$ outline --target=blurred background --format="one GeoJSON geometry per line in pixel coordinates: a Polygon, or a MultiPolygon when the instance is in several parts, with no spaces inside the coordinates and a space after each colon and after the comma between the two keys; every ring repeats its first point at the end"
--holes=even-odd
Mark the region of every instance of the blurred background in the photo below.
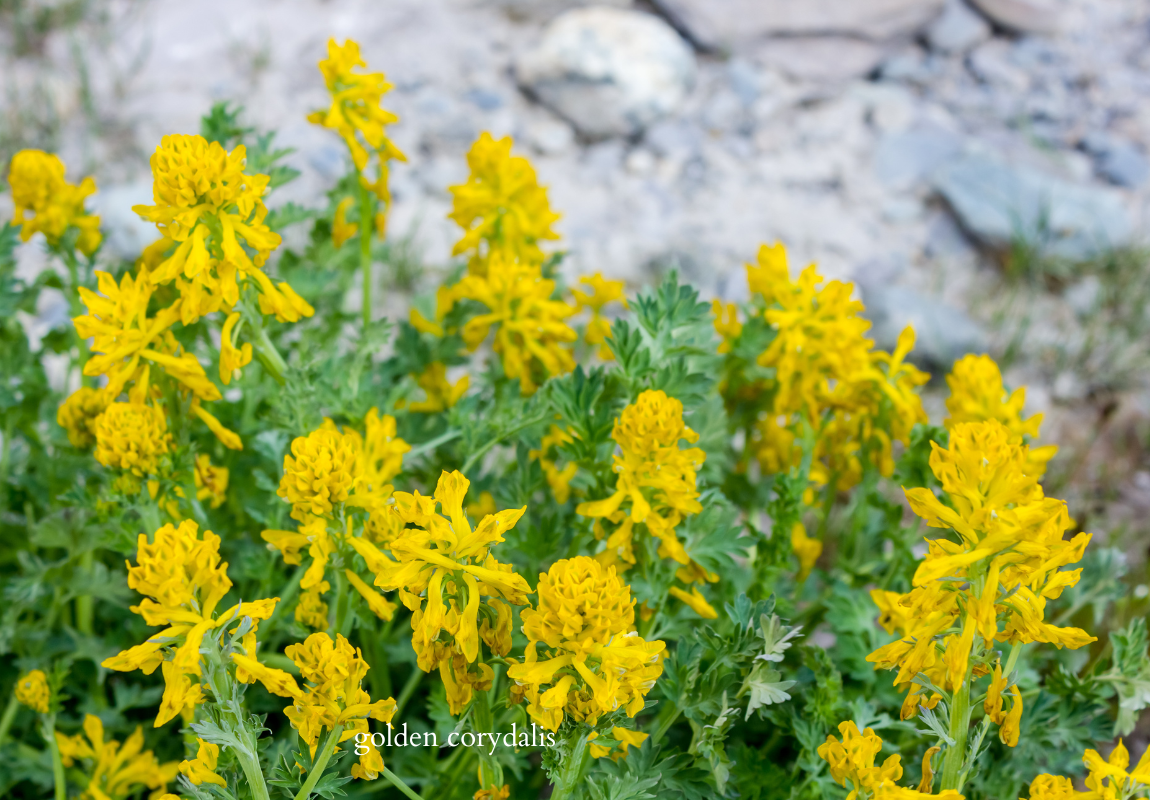
{"type": "MultiPolygon", "coordinates": [[[[455,239],[446,187],[466,178],[465,152],[481,130],[515,137],[517,151],[531,157],[559,212],[569,275],[602,272],[637,287],[674,268],[710,296],[739,301],[747,296],[743,267],[762,242],[784,241],[796,272],[813,260],[827,277],[855,281],[880,345],[889,348],[907,321],[918,330],[918,359],[936,376],[928,393],[933,419],[942,421],[946,370],[964,352],[985,350],[1001,361],[1009,386],[1028,385],[1028,411],[1045,413],[1042,441],[1060,444],[1047,492],[1070,500],[1072,515],[1101,539],[1123,546],[1135,568],[1144,571],[1150,528],[1150,289],[1146,227],[1150,198],[1150,4],[1143,0],[661,0],[584,3],[549,0],[0,0],[0,163],[24,146],[60,152],[72,181],[94,174],[111,258],[133,259],[155,234],[129,210],[152,199],[147,159],[164,133],[198,133],[200,117],[217,101],[243,105],[245,124],[274,131],[301,177],[272,198],[316,206],[344,169],[342,143],[303,118],[327,101],[317,66],[329,37],[358,39],[371,70],[383,70],[395,87],[384,102],[402,118],[389,132],[410,160],[394,167],[390,292],[378,295],[393,314],[403,314],[409,294],[435,286],[455,239]]],[[[24,320],[32,332],[65,323],[66,303],[47,294],[40,316],[24,320]]],[[[25,245],[21,263],[37,270],[38,248],[25,245]]],[[[12,211],[8,195],[0,195],[0,214],[12,211]]]]}

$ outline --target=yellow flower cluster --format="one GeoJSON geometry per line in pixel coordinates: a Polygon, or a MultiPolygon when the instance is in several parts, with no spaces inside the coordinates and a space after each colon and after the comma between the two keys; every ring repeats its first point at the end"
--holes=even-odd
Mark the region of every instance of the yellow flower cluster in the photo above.
{"type": "Polygon", "coordinates": [[[308,744],[313,758],[323,730],[339,731],[339,742],[347,741],[359,733],[368,733],[368,718],[390,723],[397,708],[393,698],[373,702],[361,684],[370,668],[359,649],[354,647],[339,633],[334,640],[326,633],[321,632],[310,635],[303,643],[292,644],[284,652],[298,666],[302,679],[307,683],[306,690],[301,690],[290,674],[261,664],[251,656],[233,655],[234,662],[275,695],[293,698],[293,704],[283,711],[302,739],[308,744]]]}
{"type": "Polygon", "coordinates": [[[179,772],[187,777],[193,785],[199,786],[206,782],[227,788],[227,782],[215,772],[218,762],[219,749],[218,745],[197,738],[198,747],[196,757],[192,759],[186,759],[179,764],[179,772]]]}
{"type": "MultiPolygon", "coordinates": [[[[301,523],[299,531],[265,530],[261,537],[281,552],[286,564],[301,564],[301,551],[306,547],[312,560],[300,583],[303,592],[295,614],[298,621],[313,628],[326,628],[328,609],[321,596],[331,588],[325,578],[328,561],[343,541],[354,546],[351,523],[339,527],[334,516],[339,509],[355,507],[368,513],[363,532],[367,542],[391,539],[398,526],[386,506],[393,490],[389,482],[401,470],[403,456],[411,447],[397,435],[395,419],[372,408],[364,417],[364,435],[349,427],[341,431],[330,419],[310,435],[293,440],[292,454],[284,458],[284,473],[277,494],[292,504],[292,517],[301,523]]],[[[349,569],[344,574],[378,617],[390,620],[396,608],[349,569]]]]}
{"type": "MultiPolygon", "coordinates": [[[[948,430],[961,423],[995,420],[1007,427],[1016,438],[1016,443],[1029,443],[1038,437],[1043,414],[1036,414],[1024,419],[1022,414],[1025,403],[1026,387],[1020,387],[1007,395],[999,367],[989,356],[970,354],[957,361],[947,379],[951,394],[946,403],[949,414],[944,423],[948,430]]],[[[1047,464],[1057,452],[1057,445],[1042,446],[1029,449],[1028,472],[1039,478],[1044,475],[1047,464]]]]}
{"type": "Polygon", "coordinates": [[[222,636],[228,625],[250,618],[252,626],[242,639],[242,646],[251,655],[255,654],[257,623],[270,617],[278,598],[241,603],[216,615],[216,607],[233,585],[226,573],[227,564],[220,562],[219,537],[207,530],[201,537],[196,522],[183,520],[178,527],[168,524],[156,531],[152,543],[144,533],[139,536],[136,566],[128,565],[128,584],[145,598],[130,610],[142,616],[148,625],[167,627],[146,641],[104,661],[101,666],[118,671],[140,670],[149,675],[161,666],[166,689],[154,725],[158,728],[177,716],[190,717],[196,705],[203,702],[201,652],[205,637],[222,636]]]}
{"type": "Polygon", "coordinates": [[[558,561],[539,579],[537,608],[522,611],[523,631],[529,640],[523,663],[516,662],[508,670],[508,677],[515,682],[512,699],[528,701],[527,713],[544,728],[555,731],[566,717],[595,726],[600,717],[622,707],[631,718],[644,708],[644,699],[662,672],[663,641],[646,642],[634,630],[634,602],[629,588],[617,575],[614,567],[605,567],[594,559],[582,556],[558,561]]]}
{"type": "MultiPolygon", "coordinates": [[[[905,361],[914,344],[914,330],[908,327],[900,334],[894,354],[877,351],[865,334],[871,323],[859,316],[865,307],[852,299],[853,285],[835,281],[825,283],[813,265],[803,270],[796,282],[791,281],[784,246],[761,247],[757,265],[747,265],[749,287],[765,302],[764,319],[775,330],[775,338],[758,359],[758,365],[773,371],[773,393],[759,421],[752,446],[764,471],[779,473],[799,463],[801,452],[794,439],[797,422],[803,415],[818,433],[811,469],[811,480],[818,485],[834,484],[838,490],[847,490],[861,481],[865,459],[887,476],[893,473],[892,440],[907,443],[914,424],[928,421],[916,391],[929,377],[905,361]]],[[[724,336],[726,348],[741,328],[731,308],[726,319],[716,318],[716,327],[724,336]]]]}
{"type": "Polygon", "coordinates": [[[627,303],[625,296],[625,282],[605,279],[600,272],[591,276],[583,276],[578,283],[588,286],[590,291],[573,288],[572,293],[580,310],[590,309],[591,317],[587,324],[584,335],[585,342],[591,346],[598,346],[598,356],[604,360],[614,360],[614,354],[606,344],[606,340],[611,337],[610,323],[602,314],[602,310],[608,303],[621,302],[626,309],[627,303]]]}
{"type": "Polygon", "coordinates": [[[18,679],[14,692],[17,701],[39,713],[46,715],[49,711],[50,693],[45,673],[40,670],[32,670],[18,679]]]}
{"type": "MultiPolygon", "coordinates": [[[[336,132],[347,145],[362,185],[375,193],[379,200],[388,201],[388,162],[393,159],[406,162],[406,157],[386,136],[386,126],[399,121],[396,115],[382,108],[382,96],[393,88],[382,73],[355,72],[355,68],[366,68],[358,43],[349,39],[342,46],[331,38],[327,43],[328,57],[317,64],[332,98],[329,108],[308,114],[308,121],[336,132]],[[372,154],[377,155],[378,179],[372,184],[364,175],[372,154]]],[[[340,232],[339,237],[345,240],[355,234],[354,225],[352,230],[340,232]]]]}
{"type": "Polygon", "coordinates": [[[160,763],[151,750],[143,750],[144,738],[142,730],[138,727],[122,746],[117,740],[106,740],[102,721],[97,717],[88,713],[83,724],[84,735],[69,736],[56,732],[55,737],[64,767],[71,767],[79,760],[91,761],[88,783],[81,796],[82,800],[125,800],[136,795],[143,787],[153,790],[150,796],[157,799],[163,793],[167,784],[175,779],[179,768],[177,762],[160,763]]]}
{"type": "Polygon", "coordinates": [[[897,786],[903,775],[900,755],[896,754],[888,757],[880,767],[874,764],[883,744],[882,740],[870,727],[860,733],[854,721],[845,721],[838,726],[842,740],[828,734],[824,744],[817,749],[817,754],[828,763],[832,778],[841,786],[851,785],[847,800],[915,800],[930,797],[940,800],[962,800],[963,796],[954,790],[945,790],[932,795],[933,772],[931,768],[931,759],[938,752],[938,748],[929,749],[923,760],[923,779],[916,789],[897,786]]]}
{"type": "Polygon", "coordinates": [[[579,504],[576,513],[596,519],[596,536],[606,536],[606,550],[599,558],[624,570],[636,563],[633,538],[635,524],[645,525],[648,532],[659,540],[658,556],[671,558],[686,568],[680,571],[682,580],[696,580],[706,573],[693,564],[674,530],[687,516],[703,511],[698,499],[697,471],[705,460],[705,453],[699,448],[680,449],[681,438],[693,444],[699,436],[684,424],[682,403],[660,390],[647,390],[627,406],[616,420],[612,435],[620,450],[613,458],[613,469],[618,475],[615,492],[607,498],[579,504]],[[617,526],[608,534],[604,534],[601,519],[617,526]]]}
{"type": "Polygon", "coordinates": [[[171,450],[171,437],[168,432],[166,417],[162,408],[135,402],[117,402],[111,404],[95,419],[93,427],[96,441],[95,459],[103,465],[120,469],[139,477],[158,473],[159,459],[171,450]]]}
{"type": "Polygon", "coordinates": [[[92,177],[85,178],[78,186],[70,184],[65,180],[65,165],[58,156],[30,148],[16,153],[11,160],[8,178],[11,187],[14,206],[13,224],[21,226],[21,239],[27,243],[36,232],[42,232],[51,246],[58,245],[70,226],[79,231],[75,247],[88,256],[92,256],[100,245],[102,238],[99,228],[100,218],[86,213],[84,206],[86,198],[97,190],[92,177]]]}
{"type": "MultiPolygon", "coordinates": [[[[1034,474],[1028,474],[1029,450],[1000,421],[954,424],[948,449],[932,443],[931,468],[949,499],[949,506],[924,487],[905,491],[912,510],[932,527],[953,530],[958,541],[942,537],[929,540],[929,550],[913,576],[914,588],[906,595],[877,591],[871,594],[883,612],[882,622],[888,630],[900,629],[901,638],[867,656],[878,668],[899,669],[895,684],[910,689],[902,717],[912,717],[925,698],[920,687],[910,683],[921,672],[946,691],[955,690],[976,675],[989,673],[989,663],[971,655],[978,640],[988,649],[996,640],[1016,644],[1038,641],[1077,649],[1095,639],[1078,628],[1060,628],[1044,621],[1045,604],[1076,584],[1082,571],[1060,569],[1080,560],[1091,535],[1082,532],[1068,541],[1063,538],[1071,524],[1064,501],[1046,497],[1034,474]]],[[[1001,723],[1000,736],[1011,746],[1017,741],[1022,698],[1014,686],[1012,710],[1004,716],[1000,708],[1008,677],[996,667],[986,705],[987,715],[1001,723]]]]}
{"type": "Polygon", "coordinates": [[[511,605],[525,605],[531,587],[509,565],[498,562],[489,550],[503,540],[503,534],[514,527],[526,508],[506,510],[484,516],[473,530],[462,508],[470,483],[460,472],[442,473],[432,497],[396,491],[388,513],[395,514],[405,527],[388,546],[396,561],[387,557],[372,543],[363,538],[348,540],[376,576],[375,584],[386,590],[397,590],[404,605],[412,611],[413,644],[421,670],[439,669],[452,713],[459,714],[471,700],[473,691],[490,689],[494,671],[480,658],[481,641],[496,655],[507,655],[511,646],[511,605]]]}
{"type": "Polygon", "coordinates": [[[107,392],[89,387],[81,387],[67,398],[57,411],[57,422],[67,433],[70,443],[76,448],[87,448],[95,442],[95,422],[108,406],[107,392]]]}
{"type": "Polygon", "coordinates": [[[1098,752],[1088,748],[1082,758],[1088,772],[1085,784],[1088,792],[1077,792],[1070,778],[1046,774],[1038,776],[1030,785],[1029,800],[1126,800],[1150,786],[1150,747],[1146,750],[1133,770],[1129,770],[1130,755],[1120,739],[1105,761],[1098,752]]]}
{"type": "Polygon", "coordinates": [[[544,254],[538,244],[543,240],[554,240],[560,237],[551,227],[560,217],[550,207],[546,189],[539,185],[535,171],[528,158],[511,156],[512,140],[510,136],[496,140],[484,131],[466,156],[471,173],[466,183],[449,187],[453,200],[453,210],[448,216],[466,232],[453,248],[453,255],[469,254],[469,272],[480,277],[488,276],[497,266],[487,261],[494,252],[504,252],[505,262],[536,266],[544,261],[544,254]]]}
{"type": "MultiPolygon", "coordinates": [[[[415,377],[416,383],[425,393],[425,399],[407,404],[409,411],[420,413],[438,413],[453,407],[469,388],[470,380],[468,375],[463,376],[453,384],[448,381],[446,374],[446,366],[441,362],[433,362],[419,375],[415,377]]],[[[412,308],[413,319],[419,313],[412,308]]],[[[441,328],[438,335],[442,335],[441,328]]]]}

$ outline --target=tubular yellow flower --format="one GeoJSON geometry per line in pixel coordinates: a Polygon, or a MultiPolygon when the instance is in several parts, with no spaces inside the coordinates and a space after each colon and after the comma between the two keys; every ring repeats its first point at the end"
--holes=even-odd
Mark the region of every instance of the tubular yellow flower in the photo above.
{"type": "MultiPolygon", "coordinates": [[[[409,403],[407,407],[410,411],[420,413],[438,413],[453,407],[469,388],[470,381],[468,375],[463,376],[453,384],[448,381],[446,375],[446,366],[441,362],[433,362],[419,375],[415,377],[416,383],[425,391],[426,400],[409,403]]],[[[412,314],[418,313],[413,309],[412,314]]]]}
{"type": "Polygon", "coordinates": [[[338,249],[347,241],[355,236],[358,231],[358,224],[346,222],[346,215],[354,203],[354,198],[346,197],[337,204],[332,224],[331,233],[333,245],[338,249]]]}
{"type": "Polygon", "coordinates": [[[524,605],[531,587],[507,565],[499,563],[490,552],[492,546],[503,541],[503,534],[514,526],[526,509],[512,509],[485,516],[473,530],[462,508],[470,482],[459,472],[442,473],[432,498],[398,491],[389,513],[396,514],[408,527],[389,546],[397,561],[391,561],[366,539],[348,540],[376,576],[375,584],[386,590],[398,590],[402,602],[412,611],[413,643],[420,668],[427,672],[439,666],[453,713],[459,713],[471,697],[472,687],[490,680],[493,673],[486,664],[478,664],[481,640],[501,656],[510,648],[510,612],[505,603],[524,605]],[[481,613],[489,631],[485,637],[478,621],[481,613]]]}
{"type": "Polygon", "coordinates": [[[883,741],[870,727],[860,733],[854,721],[846,721],[837,726],[843,739],[839,740],[832,735],[828,735],[824,744],[817,749],[817,754],[828,763],[832,778],[843,787],[850,785],[851,791],[848,795],[848,800],[864,797],[887,800],[917,800],[928,797],[943,800],[962,800],[964,796],[953,790],[946,790],[936,794],[898,786],[897,782],[902,778],[901,756],[896,754],[887,758],[880,767],[875,765],[875,761],[882,747],[883,741]]]}
{"type": "Polygon", "coordinates": [[[515,264],[507,260],[502,251],[498,251],[491,257],[486,275],[467,275],[455,288],[458,297],[475,300],[487,307],[487,311],[469,319],[461,332],[468,348],[475,350],[495,328],[493,350],[501,357],[505,376],[519,380],[523,394],[531,394],[546,377],[570,372],[575,366],[570,347],[564,344],[577,340],[578,335],[564,320],[577,310],[559,300],[552,299],[556,282],[542,277],[539,267],[515,264]]]}
{"type": "Polygon", "coordinates": [[[541,574],[537,590],[539,607],[522,611],[523,631],[529,640],[525,661],[510,666],[507,676],[519,686],[519,695],[529,700],[528,714],[542,726],[555,731],[565,716],[594,725],[601,716],[621,707],[633,718],[644,706],[644,698],[662,672],[663,641],[647,642],[634,633],[634,604],[629,587],[620,580],[613,566],[605,568],[595,559],[583,556],[557,561],[546,574],[541,574]],[[541,658],[538,649],[542,644],[550,653],[541,658]]]}
{"type": "Polygon", "coordinates": [[[229,472],[227,468],[212,466],[208,454],[198,454],[195,459],[194,480],[198,500],[209,500],[211,508],[219,508],[225,500],[229,481],[229,472]]]}
{"type": "Polygon", "coordinates": [[[580,310],[589,309],[592,313],[585,331],[585,340],[589,346],[599,345],[598,356],[604,360],[613,360],[614,356],[611,350],[605,343],[610,337],[610,323],[602,314],[603,307],[609,303],[620,302],[627,308],[625,296],[625,283],[621,281],[604,279],[601,273],[596,272],[593,276],[583,276],[578,283],[586,285],[590,288],[589,292],[576,288],[572,288],[572,293],[580,310]]]}
{"type": "Polygon", "coordinates": [[[699,448],[679,449],[679,439],[696,442],[698,435],[684,424],[682,403],[660,391],[647,390],[626,408],[615,422],[612,437],[621,452],[613,457],[613,469],[618,475],[615,494],[598,501],[581,503],[576,510],[583,516],[606,519],[618,526],[607,538],[605,557],[623,568],[635,563],[632,541],[634,524],[645,524],[648,531],[660,541],[659,556],[671,558],[683,565],[690,565],[690,558],[676,536],[675,527],[688,515],[701,512],[696,485],[697,471],[707,456],[699,448]]]}
{"type": "Polygon", "coordinates": [[[78,186],[67,183],[65,179],[65,165],[58,156],[38,150],[29,149],[20,151],[14,155],[10,164],[8,179],[11,187],[14,206],[13,224],[21,226],[21,239],[27,243],[36,232],[42,232],[51,245],[56,246],[71,226],[80,232],[76,242],[77,249],[91,257],[103,239],[99,230],[100,217],[85,213],[85,199],[97,190],[92,177],[85,178],[78,186]]]}
{"type": "Polygon", "coordinates": [[[627,756],[629,748],[634,747],[639,748],[650,735],[614,725],[611,731],[610,736],[619,742],[618,747],[611,748],[596,744],[593,741],[599,737],[595,731],[587,737],[592,758],[601,758],[608,755],[614,760],[619,760],[627,756]]]}
{"type": "MultiPolygon", "coordinates": [[[[1038,437],[1043,414],[1036,414],[1024,419],[1022,414],[1025,403],[1026,387],[1020,387],[1008,395],[998,366],[988,355],[970,355],[958,359],[947,379],[951,393],[946,403],[949,414],[944,423],[948,430],[961,423],[995,420],[1007,427],[1015,436],[1018,443],[1028,443],[1038,437]]],[[[1057,452],[1057,446],[1030,448],[1027,471],[1041,478],[1049,461],[1057,452]]]]}
{"type": "Polygon", "coordinates": [[[14,693],[17,701],[39,713],[44,714],[49,713],[49,706],[50,694],[45,673],[40,670],[32,670],[18,679],[15,688],[14,693]]]}
{"type": "Polygon", "coordinates": [[[168,783],[174,781],[179,771],[179,763],[174,761],[161,764],[151,750],[143,750],[144,735],[139,727],[122,745],[117,740],[105,740],[103,724],[98,717],[88,714],[83,723],[83,735],[69,736],[56,732],[56,741],[64,767],[73,767],[79,759],[90,762],[88,783],[81,797],[85,800],[124,800],[135,795],[143,788],[151,789],[153,798],[162,795],[168,783]]]}
{"type": "Polygon", "coordinates": [[[333,430],[321,428],[304,437],[298,437],[292,442],[290,455],[284,457],[284,474],[276,494],[293,504],[292,517],[301,522],[307,521],[308,515],[329,515],[337,505],[346,502],[357,483],[363,476],[359,443],[354,436],[333,430]]]}
{"type": "Polygon", "coordinates": [[[215,744],[197,738],[198,750],[195,759],[182,761],[179,765],[179,772],[187,777],[196,786],[208,783],[226,787],[228,783],[215,772],[218,761],[219,747],[215,744]]]}
{"type": "Polygon", "coordinates": [[[74,447],[87,448],[95,442],[95,422],[108,406],[110,400],[106,391],[81,386],[62,403],[57,412],[57,423],[67,431],[69,440],[74,447]]]}
{"type": "Polygon", "coordinates": [[[712,303],[712,307],[715,318],[713,324],[716,332],[723,339],[717,350],[718,354],[730,353],[732,342],[740,336],[743,326],[738,317],[738,309],[735,303],[724,304],[716,298],[712,303]]]}
{"type": "Polygon", "coordinates": [[[164,412],[159,408],[141,403],[111,403],[95,422],[95,436],[96,440],[95,459],[104,465],[128,471],[139,477],[158,473],[159,459],[171,450],[171,441],[164,412]]]}
{"type": "Polygon", "coordinates": [[[708,603],[700,591],[696,588],[692,587],[690,593],[678,587],[672,586],[669,590],[670,595],[680,600],[701,617],[705,619],[718,619],[718,612],[708,603]]]}
{"type": "Polygon", "coordinates": [[[1131,756],[1120,739],[1105,761],[1098,752],[1089,748],[1084,752],[1083,761],[1089,773],[1085,781],[1087,792],[1076,792],[1072,781],[1068,778],[1046,774],[1038,776],[1030,785],[1029,800],[1093,800],[1097,798],[1108,800],[1131,797],[1150,784],[1150,749],[1144,752],[1134,770],[1128,771],[1131,756]]]}
{"type": "Polygon", "coordinates": [[[453,249],[453,256],[469,252],[472,256],[469,268],[477,276],[486,276],[495,266],[487,264],[487,258],[493,251],[504,251],[509,259],[525,265],[540,265],[545,258],[538,242],[560,238],[551,228],[560,216],[550,209],[546,189],[538,184],[534,169],[527,158],[510,156],[513,144],[511,136],[496,140],[487,132],[481,134],[467,155],[470,175],[466,184],[448,187],[453,196],[453,209],[449,216],[466,232],[453,249]]]}
{"type": "Polygon", "coordinates": [[[356,167],[362,173],[367,167],[371,152],[379,155],[381,174],[380,182],[370,186],[377,193],[386,192],[387,161],[393,159],[406,162],[406,156],[386,137],[386,126],[398,122],[398,117],[381,106],[382,96],[393,88],[386,80],[383,73],[362,73],[352,72],[359,67],[366,68],[366,63],[361,57],[359,43],[349,39],[341,46],[333,39],[328,39],[328,57],[317,64],[333,99],[328,109],[314,111],[307,116],[308,121],[334,131],[343,139],[349,150],[356,167]]]}
{"type": "Polygon", "coordinates": [[[820,540],[811,538],[807,536],[805,528],[801,523],[795,523],[791,531],[791,543],[792,549],[800,563],[800,570],[798,578],[801,581],[805,580],[814,566],[823,551],[823,544],[820,540]]]}
{"type": "Polygon", "coordinates": [[[250,654],[254,652],[258,622],[270,617],[278,598],[242,603],[215,616],[216,607],[232,586],[219,555],[220,538],[208,530],[201,537],[196,522],[182,521],[178,527],[168,524],[157,530],[151,543],[145,534],[139,535],[136,565],[128,567],[128,586],[145,596],[139,605],[129,608],[151,626],[166,626],[164,630],[144,642],[103,661],[101,666],[118,671],[140,670],[149,675],[162,665],[166,689],[154,727],[159,727],[203,701],[197,679],[202,675],[200,649],[206,635],[224,635],[227,625],[248,618],[253,625],[241,642],[250,654]]]}
{"type": "Polygon", "coordinates": [[[221,332],[221,341],[219,371],[221,381],[227,386],[238,371],[252,361],[252,344],[244,343],[241,347],[237,348],[234,341],[234,331],[241,317],[240,312],[234,312],[227,317],[221,332]]]}
{"type": "Polygon", "coordinates": [[[326,580],[319,583],[305,588],[301,595],[294,613],[295,619],[302,624],[314,630],[326,629],[328,625],[329,606],[322,600],[322,595],[330,590],[330,585],[326,580]]]}
{"type": "Polygon", "coordinates": [[[383,771],[385,766],[381,753],[369,742],[363,743],[367,748],[367,752],[360,756],[359,761],[352,765],[350,773],[352,778],[366,780],[376,780],[383,771]]]}

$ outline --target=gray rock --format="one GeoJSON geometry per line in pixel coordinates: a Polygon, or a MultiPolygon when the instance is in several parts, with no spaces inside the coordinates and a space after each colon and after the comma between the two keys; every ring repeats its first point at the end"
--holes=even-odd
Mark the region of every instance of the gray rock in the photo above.
{"type": "Polygon", "coordinates": [[[139,257],[143,248],[160,238],[154,224],[143,220],[131,209],[135,205],[153,205],[152,180],[141,180],[133,183],[116,186],[102,187],[91,199],[92,206],[101,218],[101,224],[105,237],[102,250],[124,260],[134,260],[139,257]]]}
{"type": "Polygon", "coordinates": [[[1013,165],[985,155],[967,154],[944,164],[934,176],[934,184],[955,212],[965,229],[981,242],[992,248],[1005,249],[1018,239],[1024,240],[1045,254],[1077,261],[1086,260],[1112,248],[1130,244],[1133,233],[1130,215],[1121,197],[1112,190],[1071,183],[1027,167],[1013,165]]]}
{"type": "Polygon", "coordinates": [[[990,38],[992,34],[991,27],[984,18],[971,9],[963,0],[948,0],[945,10],[926,30],[926,40],[931,49],[947,54],[964,52],[990,38]]]}
{"type": "Polygon", "coordinates": [[[652,126],[645,132],[644,141],[656,154],[665,157],[677,157],[685,159],[698,154],[702,145],[703,133],[698,127],[682,119],[668,119],[652,126]]]}
{"type": "Polygon", "coordinates": [[[564,153],[571,149],[575,143],[575,136],[571,127],[564,121],[552,117],[534,120],[527,125],[525,134],[528,141],[536,150],[545,155],[556,155],[564,153]]]}
{"type": "Polygon", "coordinates": [[[996,24],[1015,32],[1051,35],[1058,33],[1064,24],[1064,15],[1065,3],[1061,0],[971,0],[974,6],[996,24]]]}
{"type": "Polygon", "coordinates": [[[906,187],[927,179],[944,163],[958,154],[962,146],[962,141],[957,135],[936,126],[923,126],[883,136],[879,141],[874,154],[873,167],[876,175],[884,184],[894,187],[906,187]]]}
{"type": "Polygon", "coordinates": [[[789,36],[764,41],[755,50],[757,57],[770,66],[795,78],[806,80],[838,82],[866,76],[875,71],[888,55],[888,48],[878,43],[848,36],[789,36]]]}
{"type": "Polygon", "coordinates": [[[880,41],[911,36],[920,30],[940,12],[946,0],[653,0],[654,4],[702,47],[710,49],[738,49],[763,37],[783,35],[815,36],[832,35],[859,37],[880,41]]]}
{"type": "Polygon", "coordinates": [[[979,325],[961,310],[911,288],[876,282],[861,282],[860,287],[866,308],[865,314],[874,324],[869,334],[879,348],[890,351],[896,346],[899,334],[908,325],[912,325],[916,333],[916,343],[911,355],[912,362],[940,369],[949,369],[955,360],[968,353],[980,353],[986,350],[987,337],[979,325]]]}
{"type": "Polygon", "coordinates": [[[1095,166],[1100,175],[1115,185],[1131,188],[1137,188],[1145,184],[1150,175],[1150,162],[1144,154],[1130,142],[1116,141],[1096,156],[1095,166]]]}
{"type": "Polygon", "coordinates": [[[611,8],[596,7],[567,11],[547,26],[539,43],[520,58],[516,68],[519,83],[532,95],[571,122],[583,134],[592,138],[634,135],[680,108],[694,84],[697,69],[693,52],[680,36],[661,19],[644,13],[611,8]]]}

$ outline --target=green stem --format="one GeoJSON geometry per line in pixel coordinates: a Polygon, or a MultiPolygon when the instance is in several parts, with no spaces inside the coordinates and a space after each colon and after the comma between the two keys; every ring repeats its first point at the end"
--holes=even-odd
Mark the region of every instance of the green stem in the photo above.
{"type": "Polygon", "coordinates": [[[286,382],[284,376],[288,370],[288,366],[280,353],[268,336],[267,329],[263,327],[255,341],[255,352],[258,359],[272,378],[281,386],[286,382]]]}
{"type": "Polygon", "coordinates": [[[424,800],[421,796],[413,790],[403,781],[385,766],[383,772],[384,777],[396,788],[398,789],[411,800],[424,800]]]}
{"type": "Polygon", "coordinates": [[[676,704],[673,713],[669,714],[659,725],[659,726],[652,735],[651,740],[653,745],[658,743],[682,713],[680,706],[682,704],[676,704]]]}
{"type": "Polygon", "coordinates": [[[2,717],[0,717],[0,747],[6,741],[8,733],[14,720],[19,707],[14,690],[10,695],[2,717]]]}
{"type": "Polygon", "coordinates": [[[329,735],[320,754],[319,759],[313,763],[312,768],[306,781],[296,795],[294,800],[307,800],[311,795],[313,789],[321,777],[334,751],[336,745],[343,731],[343,725],[336,725],[329,735]]]}
{"type": "Polygon", "coordinates": [[[371,299],[373,283],[371,248],[371,242],[373,231],[372,197],[369,191],[363,184],[362,176],[357,173],[357,183],[359,187],[360,213],[360,264],[362,275],[362,291],[363,295],[362,310],[363,329],[365,334],[372,322],[372,310],[371,299]]]}
{"type": "Polygon", "coordinates": [[[471,455],[459,470],[465,475],[487,451],[508,437],[520,431],[545,421],[553,415],[551,413],[531,418],[503,432],[485,443],[471,455]]]}
{"type": "Polygon", "coordinates": [[[231,680],[215,637],[211,636],[204,639],[208,648],[207,655],[203,660],[204,672],[211,690],[225,720],[237,735],[241,745],[234,750],[244,774],[253,800],[271,800],[258,758],[257,735],[253,734],[248,726],[244,710],[232,704],[231,680]]]}
{"type": "Polygon", "coordinates": [[[55,714],[46,714],[41,716],[41,734],[47,743],[52,758],[55,800],[66,800],[66,784],[62,760],[56,740],[54,727],[55,719],[55,714]]]}
{"type": "Polygon", "coordinates": [[[942,775],[942,790],[961,790],[960,772],[964,757],[969,730],[971,712],[969,690],[969,670],[967,677],[954,695],[950,712],[950,723],[949,734],[954,743],[946,751],[942,775]]]}
{"type": "Polygon", "coordinates": [[[566,800],[574,795],[577,787],[581,782],[589,764],[590,758],[590,750],[587,744],[586,735],[580,735],[560,775],[559,781],[555,786],[555,790],[551,796],[551,800],[566,800]]]}
{"type": "MultiPolygon", "coordinates": [[[[76,626],[78,631],[85,636],[90,636],[93,631],[93,598],[89,593],[76,598],[76,626]]],[[[81,556],[79,566],[87,574],[88,581],[94,565],[94,551],[88,550],[81,556]]]]}
{"type": "Polygon", "coordinates": [[[394,716],[398,718],[423,677],[423,671],[416,665],[402,689],[399,697],[396,703],[396,710],[394,716]]]}
{"type": "Polygon", "coordinates": [[[348,583],[341,569],[335,569],[335,586],[336,596],[333,635],[341,634],[346,636],[345,628],[347,615],[349,608],[349,593],[347,589],[348,583]]]}
{"type": "Polygon", "coordinates": [[[464,433],[460,430],[450,430],[431,440],[415,447],[410,450],[405,454],[405,458],[410,459],[421,455],[432,450],[441,445],[461,437],[464,433]]]}

